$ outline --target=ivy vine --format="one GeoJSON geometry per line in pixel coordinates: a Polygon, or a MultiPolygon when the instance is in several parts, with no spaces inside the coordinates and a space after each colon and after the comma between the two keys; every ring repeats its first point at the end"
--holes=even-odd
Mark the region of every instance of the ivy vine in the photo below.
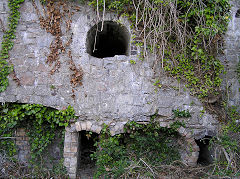
{"type": "Polygon", "coordinates": [[[0,135],[2,140],[0,140],[0,148],[5,149],[11,157],[16,153],[15,143],[10,137],[14,137],[14,132],[16,128],[20,127],[24,127],[27,129],[28,133],[27,133],[30,138],[31,155],[33,160],[38,158],[42,153],[47,146],[55,136],[55,132],[58,127],[64,127],[68,126],[70,120],[75,118],[75,113],[73,108],[69,106],[66,110],[58,110],[46,107],[42,105],[38,104],[23,104],[8,103],[0,105],[0,135]]]}
{"type": "MultiPolygon", "coordinates": [[[[13,66],[11,66],[7,60],[9,59],[9,52],[12,48],[14,44],[13,41],[14,38],[15,40],[15,34],[18,23],[20,16],[19,7],[20,9],[20,4],[24,2],[24,0],[9,0],[8,2],[8,6],[10,10],[8,21],[9,21],[8,28],[9,29],[4,32],[2,43],[1,45],[0,58],[0,92],[1,92],[5,91],[9,83],[7,76],[13,71],[13,66]]],[[[14,74],[14,79],[18,80],[17,79],[16,76],[14,74]]]]}
{"type": "Polygon", "coordinates": [[[151,53],[155,54],[156,58],[155,69],[160,66],[171,76],[179,80],[185,81],[192,95],[198,96],[200,98],[206,98],[209,96],[217,96],[220,92],[220,85],[222,81],[220,74],[224,71],[224,67],[216,56],[221,53],[223,46],[223,35],[226,31],[230,16],[230,7],[229,0],[173,0],[122,0],[118,1],[106,0],[89,0],[89,4],[100,10],[118,11],[119,15],[127,16],[132,23],[132,27],[137,44],[141,44],[142,48],[142,56],[144,57],[151,53]]]}
{"type": "Polygon", "coordinates": [[[96,178],[123,178],[123,176],[126,178],[156,178],[156,176],[160,176],[158,173],[160,170],[159,166],[171,164],[175,161],[180,159],[180,155],[176,143],[172,141],[179,139],[177,129],[185,124],[179,121],[172,124],[170,128],[165,128],[160,126],[158,122],[153,120],[147,124],[140,124],[134,121],[128,122],[124,128],[126,133],[113,136],[110,135],[109,126],[104,125],[98,140],[95,144],[96,148],[97,147],[96,151],[90,156],[97,161],[96,162],[97,169],[94,176],[96,178]],[[149,173],[148,166],[151,166],[152,169],[149,173]]]}

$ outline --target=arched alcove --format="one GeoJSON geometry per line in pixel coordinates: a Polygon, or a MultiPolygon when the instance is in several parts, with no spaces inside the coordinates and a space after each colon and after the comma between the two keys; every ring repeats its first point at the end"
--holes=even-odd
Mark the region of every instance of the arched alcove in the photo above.
{"type": "Polygon", "coordinates": [[[198,164],[205,165],[205,166],[211,164],[213,162],[213,158],[209,149],[209,143],[212,137],[210,136],[205,136],[205,137],[198,140],[195,140],[200,149],[199,154],[199,156],[197,162],[198,164]]]}
{"type": "Polygon", "coordinates": [[[236,18],[240,18],[240,9],[238,9],[235,16],[236,18]]]}
{"type": "Polygon", "coordinates": [[[99,58],[112,57],[116,55],[129,55],[130,34],[126,27],[116,22],[110,21],[104,21],[102,30],[101,32],[102,22],[100,22],[92,27],[88,32],[87,36],[87,40],[86,44],[87,48],[87,53],[91,55],[92,56],[99,58]]]}
{"type": "Polygon", "coordinates": [[[82,130],[84,131],[79,131],[78,144],[78,162],[77,175],[81,178],[92,178],[95,170],[95,161],[91,159],[91,154],[93,154],[96,150],[95,142],[98,141],[99,134],[98,134],[94,132],[88,131],[82,130]]]}

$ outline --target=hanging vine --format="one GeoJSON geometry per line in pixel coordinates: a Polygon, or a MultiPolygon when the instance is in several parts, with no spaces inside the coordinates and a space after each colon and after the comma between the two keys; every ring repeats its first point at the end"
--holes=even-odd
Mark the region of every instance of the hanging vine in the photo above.
{"type": "Polygon", "coordinates": [[[230,5],[228,0],[201,0],[197,1],[193,0],[126,0],[114,1],[106,0],[106,2],[102,0],[89,0],[89,4],[100,10],[106,9],[117,12],[121,15],[126,16],[132,21],[132,28],[137,40],[136,44],[142,48],[142,57],[144,58],[150,54],[155,54],[155,62],[154,69],[161,67],[171,76],[179,80],[185,81],[190,90],[191,94],[208,101],[208,96],[217,96],[220,92],[220,85],[222,81],[219,75],[223,72],[224,68],[220,61],[217,59],[217,55],[221,53],[223,49],[223,35],[226,31],[230,16],[230,5]]]}

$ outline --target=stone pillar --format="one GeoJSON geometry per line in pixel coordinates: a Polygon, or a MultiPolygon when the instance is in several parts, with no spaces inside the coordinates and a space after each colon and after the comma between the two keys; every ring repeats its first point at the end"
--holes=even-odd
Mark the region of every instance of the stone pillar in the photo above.
{"type": "Polygon", "coordinates": [[[30,158],[30,150],[29,137],[28,137],[24,128],[18,128],[15,132],[15,134],[16,140],[15,140],[18,151],[17,152],[18,157],[19,161],[26,163],[28,163],[28,162],[30,158]]]}
{"type": "Polygon", "coordinates": [[[71,129],[70,127],[66,127],[65,135],[64,146],[64,164],[68,172],[70,179],[74,179],[76,178],[78,162],[78,155],[79,149],[78,151],[79,139],[79,134],[76,130],[76,132],[71,132],[70,129],[71,129]]]}

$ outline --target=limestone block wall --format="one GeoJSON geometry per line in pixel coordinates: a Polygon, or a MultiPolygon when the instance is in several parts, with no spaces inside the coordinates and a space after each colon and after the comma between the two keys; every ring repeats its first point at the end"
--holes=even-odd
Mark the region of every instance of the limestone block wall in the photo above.
{"type": "MultiPolygon", "coordinates": [[[[65,165],[68,172],[70,178],[76,178],[78,166],[82,164],[80,162],[79,159],[81,154],[79,148],[79,142],[80,138],[79,132],[84,131],[89,131],[94,132],[99,134],[102,128],[102,126],[90,121],[87,121],[83,122],[77,122],[66,128],[65,138],[64,145],[64,165],[65,165]]],[[[183,127],[181,127],[177,130],[181,138],[179,144],[179,149],[181,157],[181,159],[186,165],[191,166],[196,166],[199,154],[199,148],[195,141],[194,137],[192,132],[188,130],[183,127]]],[[[116,134],[124,133],[123,132],[123,125],[118,125],[118,129],[115,129],[115,126],[110,126],[110,131],[112,136],[116,134]]],[[[169,121],[167,122],[160,122],[160,126],[163,127],[170,128],[170,124],[174,121],[169,121]]],[[[144,124],[142,122],[138,122],[142,124],[144,124]]],[[[147,122],[143,122],[146,124],[147,124],[147,122]]]]}
{"type": "MultiPolygon", "coordinates": [[[[13,63],[17,76],[20,80],[21,86],[19,86],[9,77],[10,84],[6,91],[0,94],[0,102],[36,103],[51,107],[58,109],[64,109],[69,105],[73,106],[80,121],[85,120],[99,121],[109,123],[113,121],[116,123],[125,123],[129,120],[148,121],[153,114],[158,113],[163,119],[172,118],[172,109],[189,110],[193,117],[186,120],[187,126],[192,129],[195,129],[193,133],[215,131],[217,122],[212,115],[205,113],[202,117],[201,111],[203,107],[200,101],[196,98],[190,96],[184,85],[179,83],[173,79],[160,72],[155,73],[152,68],[154,61],[150,56],[142,61],[138,59],[139,52],[133,44],[128,44],[132,50],[129,56],[123,55],[117,55],[113,57],[103,58],[96,58],[89,55],[86,48],[87,34],[90,29],[97,23],[94,10],[87,6],[80,6],[79,11],[74,12],[72,19],[71,30],[72,42],[70,48],[72,54],[72,58],[75,64],[82,67],[84,73],[83,80],[83,85],[73,88],[70,82],[70,78],[73,72],[69,70],[69,59],[67,53],[62,53],[60,56],[61,68],[51,76],[50,72],[52,68],[46,62],[47,55],[49,54],[49,47],[54,37],[41,28],[39,24],[39,20],[31,0],[26,0],[20,9],[21,13],[21,18],[17,30],[15,43],[13,48],[10,53],[12,63],[13,63]],[[161,89],[152,84],[158,79],[162,85],[161,89]],[[136,61],[136,64],[131,64],[130,60],[136,61]]],[[[126,19],[120,18],[115,14],[107,13],[104,20],[121,22],[131,34],[130,24],[126,19]]],[[[69,37],[69,33],[63,34],[62,39],[65,42],[69,37]]],[[[2,0],[6,5],[7,0],[2,0]]],[[[37,6],[41,7],[37,1],[37,6]]]]}
{"type": "Polygon", "coordinates": [[[3,31],[7,29],[6,26],[7,28],[8,9],[9,11],[8,5],[8,1],[4,0],[0,2],[0,43],[2,42],[3,32],[3,31]]]}
{"type": "Polygon", "coordinates": [[[25,164],[29,162],[30,156],[30,147],[29,138],[26,133],[26,130],[23,128],[18,128],[15,132],[15,143],[17,148],[17,152],[18,158],[20,161],[25,163],[25,164]]]}
{"type": "MultiPolygon", "coordinates": [[[[73,106],[76,112],[77,120],[66,130],[64,152],[65,164],[69,172],[74,178],[76,171],[78,150],[78,131],[85,130],[99,133],[101,129],[102,124],[106,123],[110,125],[111,134],[121,133],[125,124],[130,120],[141,121],[149,121],[151,116],[157,113],[161,126],[166,127],[175,120],[172,111],[174,109],[189,110],[192,117],[183,119],[178,119],[184,121],[186,125],[185,133],[180,129],[179,133],[183,136],[189,136],[185,139],[196,146],[194,139],[200,139],[206,135],[211,136],[215,135],[218,128],[218,122],[215,118],[215,116],[204,111],[203,104],[196,98],[190,95],[184,84],[178,82],[174,79],[167,76],[159,66],[158,71],[153,71],[154,58],[150,56],[142,60],[139,59],[140,51],[134,44],[129,43],[130,55],[117,55],[113,57],[97,58],[92,56],[87,53],[88,32],[97,23],[95,11],[88,6],[81,5],[77,11],[72,15],[71,31],[67,32],[63,23],[63,35],[61,38],[65,44],[70,37],[72,41],[67,51],[71,50],[72,59],[76,66],[82,68],[84,74],[82,84],[82,86],[73,87],[70,82],[72,73],[70,69],[68,53],[60,53],[60,60],[61,66],[55,73],[51,75],[52,66],[46,63],[46,59],[50,51],[49,47],[54,39],[53,35],[40,28],[39,19],[33,6],[31,0],[26,0],[20,9],[21,16],[16,35],[14,46],[10,53],[10,59],[14,66],[16,74],[20,81],[21,85],[19,86],[9,77],[10,84],[5,92],[0,93],[0,102],[36,103],[51,107],[58,109],[64,109],[69,105],[73,106]],[[153,85],[158,80],[162,87],[158,87],[153,85]],[[129,62],[134,60],[136,64],[129,62]]],[[[235,18],[234,15],[239,7],[239,1],[231,1],[234,5],[232,11],[233,15],[226,38],[226,46],[225,55],[221,60],[228,61],[227,65],[229,73],[225,76],[225,83],[231,88],[231,92],[229,96],[229,102],[234,105],[239,105],[239,83],[237,79],[235,71],[239,56],[239,39],[240,33],[239,29],[240,22],[239,18],[235,18]]],[[[128,31],[130,38],[133,34],[127,19],[122,18],[112,13],[106,13],[104,19],[106,21],[120,22],[128,31]]],[[[7,9],[7,0],[1,0],[0,5],[0,18],[6,27],[7,9]]],[[[195,147],[194,153],[189,154],[187,161],[196,162],[199,148],[195,147]]],[[[70,10],[74,6],[76,2],[69,2],[70,10]]],[[[0,27],[0,38],[4,33],[0,27]]],[[[36,3],[40,9],[39,1],[37,0],[36,3]]]]}
{"type": "Polygon", "coordinates": [[[221,59],[225,66],[225,70],[227,71],[226,75],[224,75],[224,80],[222,86],[223,86],[223,90],[226,91],[227,100],[230,105],[240,106],[240,90],[239,79],[238,79],[236,71],[240,60],[240,18],[237,14],[238,11],[239,13],[240,5],[240,1],[236,0],[232,0],[231,3],[232,6],[231,11],[231,17],[227,32],[225,38],[225,46],[224,55],[221,59]]]}

